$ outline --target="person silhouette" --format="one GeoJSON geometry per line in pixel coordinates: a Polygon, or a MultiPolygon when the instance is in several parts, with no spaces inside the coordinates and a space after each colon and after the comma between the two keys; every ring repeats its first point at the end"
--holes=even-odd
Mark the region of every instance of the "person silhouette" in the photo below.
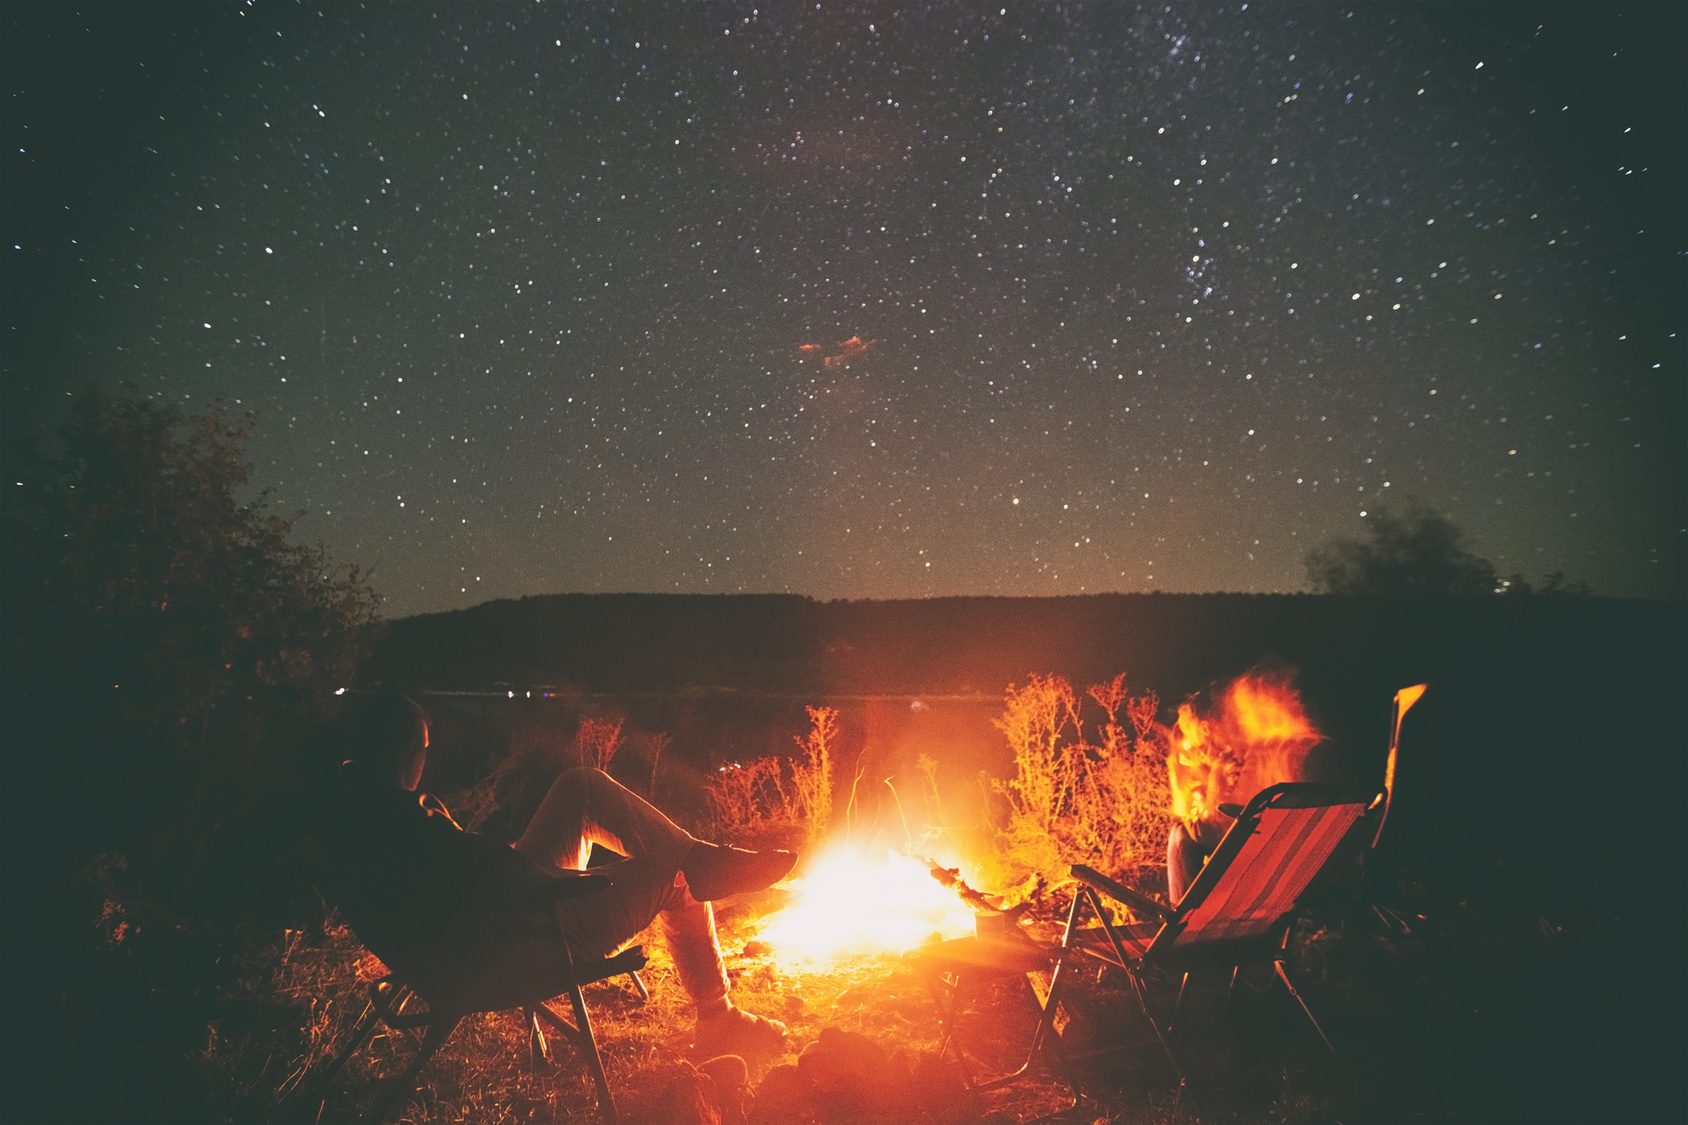
{"type": "MultiPolygon", "coordinates": [[[[715,928],[712,900],[769,887],[791,871],[798,857],[789,851],[745,851],[696,839],[654,806],[599,769],[575,766],[557,775],[520,838],[511,846],[462,829],[439,799],[419,789],[429,746],[429,715],[413,700],[397,692],[381,692],[355,700],[343,722],[346,756],[340,768],[363,840],[385,858],[391,877],[390,909],[405,915],[387,923],[438,931],[509,926],[509,907],[553,879],[584,870],[592,845],[610,848],[627,859],[593,871],[609,881],[605,890],[558,903],[555,915],[573,958],[606,958],[658,921],[686,992],[696,1009],[695,1044],[705,1055],[766,1053],[784,1042],[785,1025],[734,1006],[715,928]]],[[[512,926],[501,957],[555,957],[512,926]]]]}

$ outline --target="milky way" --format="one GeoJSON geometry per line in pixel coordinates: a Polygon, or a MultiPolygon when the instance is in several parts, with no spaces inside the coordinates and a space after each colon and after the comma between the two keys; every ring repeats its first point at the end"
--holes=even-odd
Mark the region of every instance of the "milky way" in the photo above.
{"type": "Polygon", "coordinates": [[[1451,517],[1501,573],[1563,573],[1608,595],[1681,597],[1684,577],[1684,7],[983,5],[948,5],[9,5],[4,11],[4,394],[8,465],[90,380],[201,410],[215,398],[256,413],[255,480],[339,559],[369,566],[393,616],[554,591],[792,591],[825,597],[1305,589],[1304,554],[1329,536],[1361,536],[1378,506],[1426,505],[1451,517]]]}

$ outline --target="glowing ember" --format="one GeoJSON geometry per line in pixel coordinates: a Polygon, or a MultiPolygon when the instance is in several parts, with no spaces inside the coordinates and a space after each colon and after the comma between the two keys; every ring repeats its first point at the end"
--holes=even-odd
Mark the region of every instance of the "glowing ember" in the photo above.
{"type": "Polygon", "coordinates": [[[838,843],[819,855],[793,883],[795,902],[770,920],[760,936],[785,963],[823,963],[849,956],[888,952],[899,953],[923,943],[937,933],[947,939],[974,933],[973,915],[954,892],[941,886],[921,861],[886,849],[865,849],[838,843]]]}

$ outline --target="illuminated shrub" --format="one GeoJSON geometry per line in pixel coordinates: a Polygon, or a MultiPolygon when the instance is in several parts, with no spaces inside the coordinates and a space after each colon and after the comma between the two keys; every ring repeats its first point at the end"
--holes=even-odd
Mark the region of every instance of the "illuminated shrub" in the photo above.
{"type": "Polygon", "coordinates": [[[824,835],[832,810],[831,749],[837,735],[837,712],[834,708],[807,708],[812,727],[806,736],[794,739],[801,753],[787,760],[773,755],[743,763],[733,762],[720,766],[707,785],[718,834],[727,839],[762,842],[775,840],[811,843],[824,835]]]}
{"type": "Polygon", "coordinates": [[[991,783],[1004,815],[996,833],[999,851],[986,875],[1000,887],[1030,889],[1039,880],[1062,882],[1070,864],[1082,862],[1117,874],[1160,863],[1171,820],[1166,776],[1164,728],[1155,722],[1159,701],[1152,691],[1136,698],[1126,695],[1123,674],[1108,683],[1093,685],[1086,695],[1104,713],[1091,738],[1086,735],[1084,703],[1061,676],[1031,674],[1024,686],[1008,686],[1003,714],[992,722],[1005,735],[1015,759],[1014,777],[991,783]]]}

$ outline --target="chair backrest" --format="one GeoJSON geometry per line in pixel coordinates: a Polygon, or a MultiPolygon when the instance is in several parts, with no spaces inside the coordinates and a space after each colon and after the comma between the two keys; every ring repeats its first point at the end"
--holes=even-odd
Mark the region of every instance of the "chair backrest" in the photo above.
{"type": "Polygon", "coordinates": [[[1373,850],[1377,847],[1393,803],[1401,728],[1406,715],[1430,687],[1427,682],[1400,689],[1394,696],[1391,723],[1391,736],[1385,771],[1384,786],[1384,802],[1371,843],[1373,850]]]}
{"type": "Polygon", "coordinates": [[[1370,798],[1348,789],[1313,783],[1282,783],[1259,792],[1242,811],[1145,954],[1147,960],[1209,944],[1232,943],[1267,937],[1290,912],[1297,900],[1368,805],[1370,798]]]}

